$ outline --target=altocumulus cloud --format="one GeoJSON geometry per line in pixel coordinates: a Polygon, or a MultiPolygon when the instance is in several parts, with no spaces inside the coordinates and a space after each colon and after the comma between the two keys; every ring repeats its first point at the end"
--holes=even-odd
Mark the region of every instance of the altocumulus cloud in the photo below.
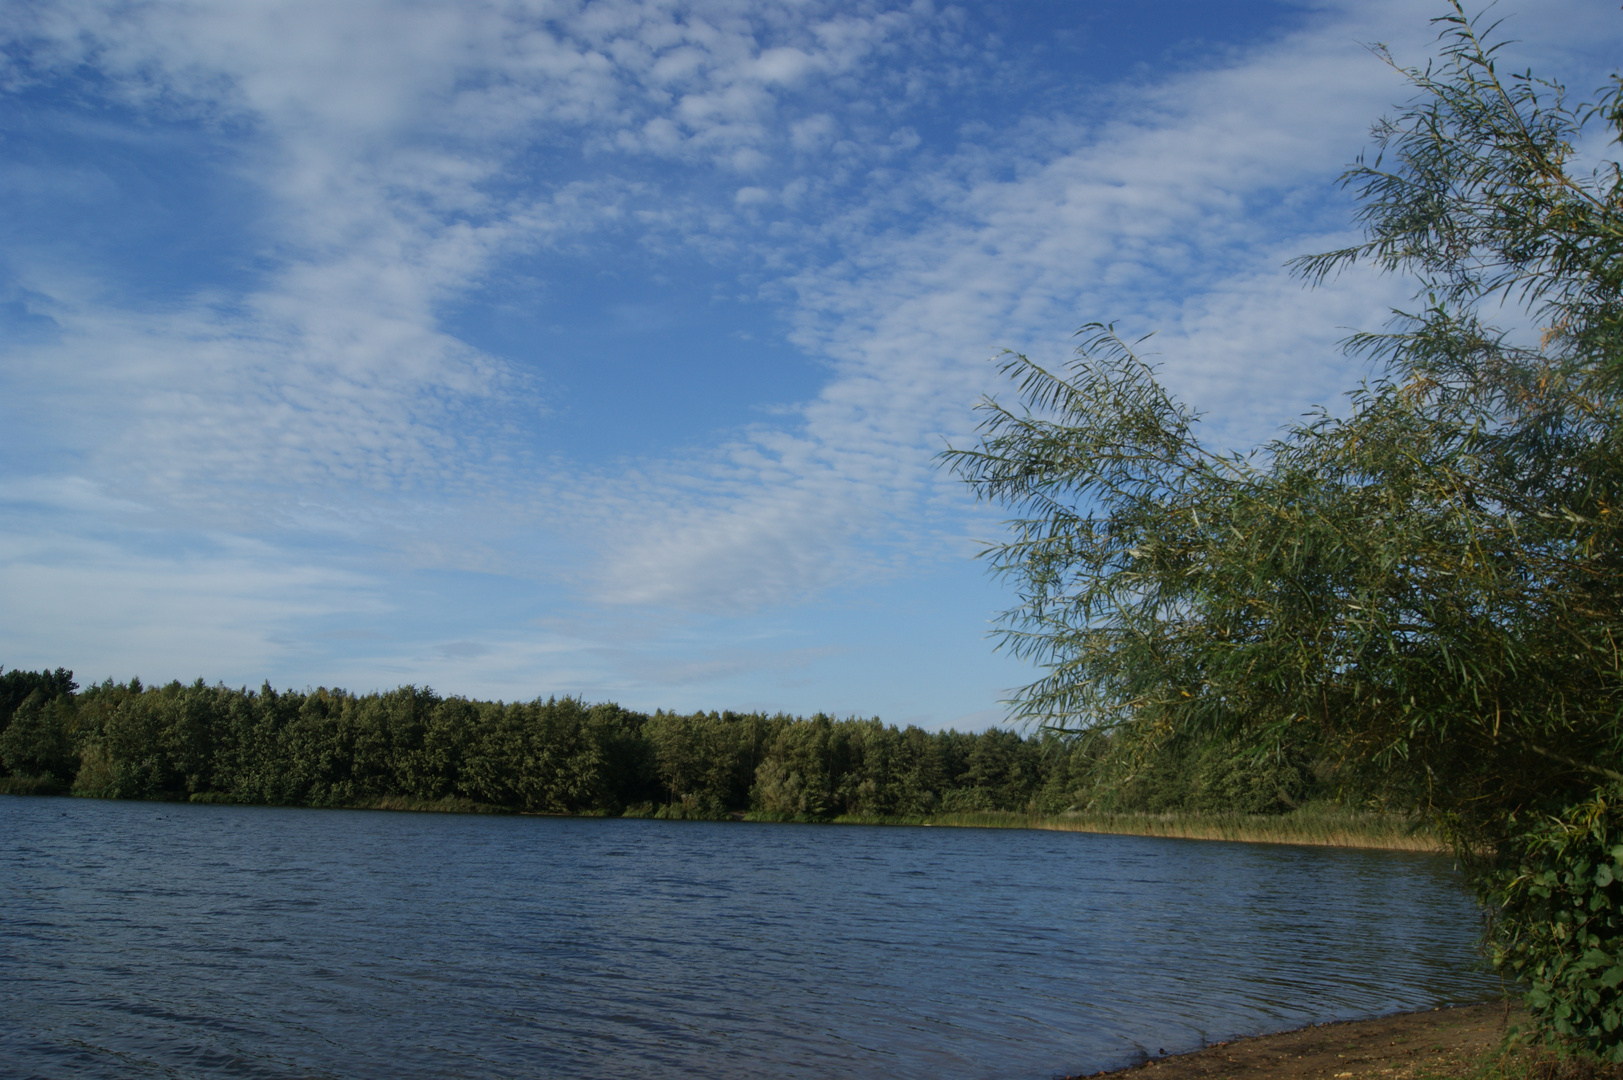
{"type": "MultiPolygon", "coordinates": [[[[12,3],[0,15],[11,122],[0,189],[43,215],[40,227],[13,226],[1,268],[11,320],[3,373],[8,515],[0,554],[7,660],[254,679],[259,672],[383,682],[430,677],[464,692],[520,694],[553,689],[647,696],[680,686],[805,709],[838,682],[839,597],[853,588],[913,599],[956,583],[967,535],[996,527],[930,464],[945,440],[966,438],[974,399],[997,388],[989,357],[1008,346],[1061,362],[1077,323],[1107,317],[1153,339],[1169,381],[1209,413],[1213,439],[1245,446],[1357,378],[1334,347],[1347,328],[1379,325],[1403,284],[1355,275],[1309,294],[1280,269],[1287,257],[1345,241],[1348,204],[1332,181],[1403,86],[1362,44],[1385,39],[1401,58],[1424,59],[1430,35],[1412,2],[1288,5],[1240,39],[1046,95],[1011,90],[1042,67],[985,30],[979,9],[915,3],[12,3]],[[608,416],[617,403],[571,399],[564,359],[481,340],[452,316],[472,299],[530,277],[542,294],[584,267],[623,322],[640,308],[616,295],[609,254],[631,251],[653,281],[704,266],[711,292],[757,309],[808,380],[784,382],[791,400],[739,402],[728,423],[630,454],[570,449],[556,416],[608,416]],[[132,240],[121,247],[60,224],[87,217],[132,240]],[[460,573],[499,583],[508,605],[473,597],[460,573]],[[823,683],[778,693],[794,671],[816,671],[823,683]],[[620,635],[617,611],[640,613],[636,640],[620,635]]],[[[1521,56],[1598,79],[1620,23],[1603,5],[1547,0],[1515,11],[1521,56]]],[[[982,670],[919,714],[939,720],[986,709],[1003,687],[982,670]]],[[[704,348],[674,344],[649,363],[703,365],[704,348]]],[[[711,338],[752,339],[717,320],[711,338]]]]}

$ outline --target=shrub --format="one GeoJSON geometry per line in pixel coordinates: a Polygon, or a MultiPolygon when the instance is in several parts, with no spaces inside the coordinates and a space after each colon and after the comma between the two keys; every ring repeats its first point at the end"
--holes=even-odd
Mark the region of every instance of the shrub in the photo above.
{"type": "Polygon", "coordinates": [[[1500,901],[1492,947],[1495,966],[1525,982],[1527,1006],[1549,1041],[1565,1050],[1619,1064],[1623,1059],[1623,905],[1623,787],[1613,787],[1555,817],[1540,820],[1520,838],[1521,857],[1513,872],[1502,874],[1497,884],[1500,901]]]}

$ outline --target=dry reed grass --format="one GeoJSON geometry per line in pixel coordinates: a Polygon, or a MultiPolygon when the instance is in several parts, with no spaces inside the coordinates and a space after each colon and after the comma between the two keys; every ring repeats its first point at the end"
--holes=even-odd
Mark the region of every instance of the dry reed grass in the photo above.
{"type": "Polygon", "coordinates": [[[356,808],[379,810],[416,812],[467,813],[511,813],[503,808],[486,805],[464,798],[448,796],[435,800],[418,799],[404,796],[387,796],[361,804],[356,808]]]}
{"type": "Polygon", "coordinates": [[[1233,813],[1101,813],[1079,812],[1045,815],[1010,812],[968,812],[937,815],[923,820],[922,825],[1037,829],[1192,839],[1431,852],[1447,851],[1446,845],[1414,819],[1396,815],[1328,808],[1308,808],[1283,815],[1248,815],[1233,813]]]}

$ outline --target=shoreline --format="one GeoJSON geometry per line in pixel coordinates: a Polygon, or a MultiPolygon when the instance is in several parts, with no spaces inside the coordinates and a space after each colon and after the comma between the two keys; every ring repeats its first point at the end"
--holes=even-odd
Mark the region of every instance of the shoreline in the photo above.
{"type": "MultiPolygon", "coordinates": [[[[660,817],[656,814],[599,815],[541,814],[536,816],[593,817],[625,816],[661,820],[708,820],[761,823],[1011,829],[1076,832],[1224,842],[1257,843],[1447,854],[1450,848],[1412,819],[1394,815],[1311,806],[1281,815],[1248,815],[1232,813],[1121,813],[1073,812],[1046,814],[1015,811],[959,811],[920,816],[843,815],[831,819],[796,821],[750,811],[735,811],[723,817],[660,817]]],[[[206,792],[168,801],[218,805],[279,805],[310,809],[339,809],[401,812],[536,815],[533,811],[477,803],[454,797],[431,801],[399,796],[374,798],[345,805],[264,804],[239,801],[225,793],[206,792]]],[[[74,794],[65,788],[0,777],[0,793],[25,797],[100,798],[74,794]]]]}
{"type": "Polygon", "coordinates": [[[1060,1080],[1107,1078],[1111,1080],[1440,1080],[1475,1077],[1483,1073],[1483,1063],[1506,1054],[1508,1034],[1527,1029],[1527,1016],[1520,1006],[1499,1000],[1359,1020],[1330,1022],[1277,1033],[1238,1038],[1186,1053],[1155,1057],[1128,1067],[1065,1077],[1060,1080]]]}

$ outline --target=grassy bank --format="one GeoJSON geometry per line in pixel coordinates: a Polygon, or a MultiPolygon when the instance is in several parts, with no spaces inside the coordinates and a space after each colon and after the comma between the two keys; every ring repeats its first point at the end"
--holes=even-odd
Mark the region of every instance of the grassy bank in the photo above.
{"type": "MultiPolygon", "coordinates": [[[[1044,814],[998,811],[957,812],[915,817],[844,815],[831,819],[833,824],[891,825],[1050,830],[1195,839],[1434,852],[1447,850],[1437,837],[1412,819],[1394,815],[1352,811],[1333,806],[1312,806],[1279,816],[1226,813],[1080,813],[1044,814]]],[[[384,797],[329,804],[329,808],[458,813],[514,813],[518,810],[452,796],[431,800],[399,796],[384,797]]],[[[0,777],[0,794],[29,795],[69,795],[69,788],[49,778],[0,777]]],[[[786,815],[754,812],[695,819],[771,822],[804,821],[786,815]]],[[[195,803],[249,803],[220,793],[194,793],[188,800],[195,803]]],[[[641,806],[624,816],[654,817],[641,806]]]]}
{"type": "MultiPolygon", "coordinates": [[[[491,814],[514,813],[513,809],[480,803],[468,799],[451,796],[431,800],[399,796],[384,796],[380,798],[360,800],[344,804],[333,804],[324,808],[449,813],[478,813],[491,814]]],[[[187,801],[204,804],[243,804],[242,801],[221,793],[205,792],[191,795],[187,801]]]]}
{"type": "MultiPolygon", "coordinates": [[[[1447,850],[1435,835],[1410,818],[1329,807],[1310,807],[1281,815],[1251,815],[1227,813],[1071,813],[1048,815],[1007,812],[976,812],[954,813],[892,822],[933,826],[1036,829],[1196,839],[1435,852],[1447,850]]],[[[835,819],[842,823],[884,823],[882,819],[849,816],[835,819]]]]}
{"type": "Polygon", "coordinates": [[[70,793],[69,785],[50,777],[20,776],[0,776],[0,794],[52,796],[57,795],[66,795],[70,793]]]}

